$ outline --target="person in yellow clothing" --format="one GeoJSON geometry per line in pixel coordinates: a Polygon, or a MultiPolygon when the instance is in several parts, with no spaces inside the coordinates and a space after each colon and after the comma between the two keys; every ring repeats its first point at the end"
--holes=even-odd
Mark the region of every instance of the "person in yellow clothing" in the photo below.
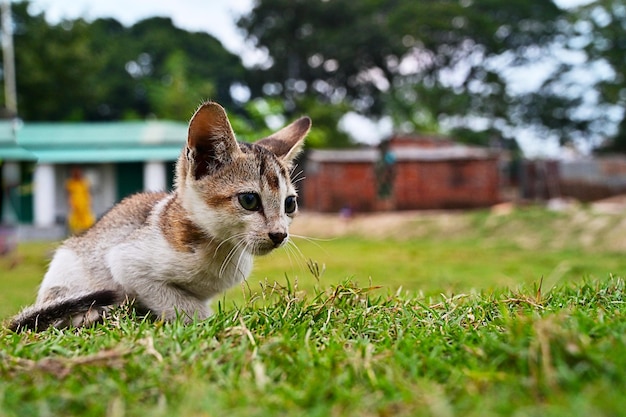
{"type": "Polygon", "coordinates": [[[66,182],[66,189],[68,193],[69,212],[68,223],[70,233],[75,234],[79,234],[86,230],[93,225],[95,221],[95,217],[91,209],[91,204],[90,185],[88,180],[83,176],[82,171],[78,168],[73,168],[71,176],[66,182]]]}

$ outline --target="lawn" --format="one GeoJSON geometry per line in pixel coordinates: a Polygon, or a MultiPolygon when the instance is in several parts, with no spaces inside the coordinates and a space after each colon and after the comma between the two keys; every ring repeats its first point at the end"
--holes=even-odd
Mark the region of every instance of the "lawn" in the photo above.
{"type": "MultiPolygon", "coordinates": [[[[492,415],[603,416],[626,415],[622,404],[626,389],[626,287],[622,278],[626,260],[619,250],[621,216],[587,214],[594,223],[592,231],[578,213],[557,214],[533,209],[496,217],[486,212],[459,214],[455,228],[434,218],[420,216],[401,226],[402,237],[352,230],[330,239],[298,241],[299,252],[294,249],[259,259],[253,277],[215,302],[215,317],[190,325],[142,321],[121,307],[102,325],[87,329],[18,334],[2,331],[0,345],[0,416],[74,415],[107,416],[298,416],[413,416],[492,415]]],[[[9,260],[1,260],[0,307],[5,318],[32,300],[52,246],[49,242],[20,246],[18,264],[10,270],[9,260]]]]}

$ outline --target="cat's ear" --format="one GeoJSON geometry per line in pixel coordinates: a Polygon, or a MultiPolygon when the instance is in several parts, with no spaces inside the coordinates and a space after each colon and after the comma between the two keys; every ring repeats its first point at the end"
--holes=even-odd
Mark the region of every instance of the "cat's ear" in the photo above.
{"type": "Polygon", "coordinates": [[[200,178],[214,172],[220,167],[231,162],[241,152],[225,110],[219,104],[212,102],[206,102],[199,107],[191,119],[189,126],[187,143],[186,156],[193,170],[196,180],[200,178]]]}
{"type": "Polygon", "coordinates": [[[304,140],[311,127],[311,119],[308,117],[302,117],[269,136],[255,143],[266,148],[273,152],[277,157],[285,162],[288,166],[292,165],[294,160],[302,150],[304,145],[304,140]]]}

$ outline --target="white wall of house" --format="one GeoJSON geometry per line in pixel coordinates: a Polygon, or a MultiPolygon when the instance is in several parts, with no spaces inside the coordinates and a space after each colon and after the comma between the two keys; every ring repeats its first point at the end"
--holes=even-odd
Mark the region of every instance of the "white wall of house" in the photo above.
{"type": "Polygon", "coordinates": [[[161,161],[148,161],[144,163],[144,191],[163,191],[167,189],[167,181],[166,166],[165,162],[161,161]]]}
{"type": "Polygon", "coordinates": [[[35,168],[33,183],[34,224],[39,227],[51,227],[55,225],[55,219],[56,215],[55,211],[57,194],[56,192],[55,167],[51,164],[37,164],[35,168]]]}
{"type": "Polygon", "coordinates": [[[101,175],[96,185],[94,180],[94,202],[93,200],[95,214],[98,218],[105,214],[117,201],[116,178],[116,174],[115,165],[111,163],[100,165],[100,175],[101,175]]]}

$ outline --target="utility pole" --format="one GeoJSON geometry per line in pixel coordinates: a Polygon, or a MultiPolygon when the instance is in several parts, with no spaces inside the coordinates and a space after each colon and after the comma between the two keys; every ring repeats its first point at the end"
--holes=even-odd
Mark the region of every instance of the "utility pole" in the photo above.
{"type": "Polygon", "coordinates": [[[1,0],[0,6],[1,18],[1,42],[2,46],[3,62],[5,101],[5,107],[15,118],[17,115],[17,101],[16,82],[13,37],[13,26],[10,0],[1,0]]]}

